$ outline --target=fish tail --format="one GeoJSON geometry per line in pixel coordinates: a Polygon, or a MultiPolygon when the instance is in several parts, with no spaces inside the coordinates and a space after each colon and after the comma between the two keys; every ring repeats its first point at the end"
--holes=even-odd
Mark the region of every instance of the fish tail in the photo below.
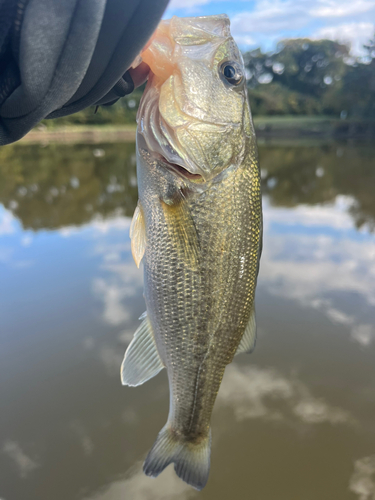
{"type": "Polygon", "coordinates": [[[160,432],[144,463],[143,470],[146,475],[153,477],[157,477],[170,463],[174,463],[175,472],[181,479],[198,490],[201,490],[207,483],[210,467],[211,432],[210,429],[206,437],[194,442],[184,440],[175,433],[171,427],[167,424],[160,432]]]}

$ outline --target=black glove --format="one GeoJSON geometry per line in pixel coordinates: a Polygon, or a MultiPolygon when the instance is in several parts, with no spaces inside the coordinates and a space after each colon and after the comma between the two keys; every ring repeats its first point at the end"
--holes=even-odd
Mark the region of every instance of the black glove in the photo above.
{"type": "Polygon", "coordinates": [[[133,90],[132,80],[126,71],[149,38],[160,20],[168,0],[0,0],[0,145],[11,143],[21,138],[42,119],[59,117],[74,113],[94,104],[110,104],[133,90]]]}

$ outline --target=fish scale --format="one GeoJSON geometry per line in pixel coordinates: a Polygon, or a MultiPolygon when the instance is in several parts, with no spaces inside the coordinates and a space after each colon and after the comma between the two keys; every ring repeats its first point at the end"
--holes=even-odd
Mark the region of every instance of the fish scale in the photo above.
{"type": "Polygon", "coordinates": [[[260,226],[251,216],[253,210],[257,211],[260,195],[258,174],[258,166],[250,161],[249,169],[246,164],[214,189],[205,191],[196,202],[192,202],[189,206],[198,234],[204,267],[194,271],[190,270],[179,260],[175,245],[171,241],[167,224],[161,223],[158,214],[147,223],[149,244],[145,254],[146,298],[148,312],[154,310],[156,316],[152,321],[158,346],[167,367],[172,401],[179,395],[179,404],[173,407],[169,421],[174,429],[185,436],[187,440],[193,440],[207,430],[212,409],[225,367],[231,362],[242,333],[239,329],[248,322],[254,297],[257,268],[257,260],[253,259],[252,265],[247,267],[240,286],[236,286],[240,272],[240,264],[238,256],[244,254],[250,259],[253,250],[259,247],[260,231],[251,229],[251,225],[260,226]],[[201,396],[199,416],[195,425],[191,426],[191,415],[197,391],[201,396]],[[213,355],[205,356],[212,344],[216,345],[213,355]],[[207,221],[215,221],[213,225],[207,228],[207,221]],[[154,284],[158,284],[158,292],[154,293],[154,284]],[[197,383],[197,371],[200,366],[200,375],[197,383]],[[256,172],[252,176],[251,165],[256,172]],[[238,324],[237,328],[233,329],[233,324],[238,324]]]}
{"type": "Polygon", "coordinates": [[[169,382],[170,404],[168,419],[146,459],[144,466],[145,474],[156,477],[173,461],[177,475],[197,489],[203,488],[207,481],[210,463],[210,418],[225,369],[237,352],[251,352],[255,343],[254,299],[261,250],[262,220],[260,178],[254,130],[247,99],[242,58],[230,35],[228,18],[224,16],[164,20],[142,57],[150,66],[152,72],[138,111],[137,164],[139,202],[131,228],[133,254],[137,264],[144,259],[144,286],[147,315],[126,352],[122,368],[122,382],[128,385],[139,385],[166,367],[169,382]],[[225,81],[222,71],[223,64],[231,65],[230,74],[237,74],[238,84],[225,81]],[[143,355],[140,345],[147,347],[143,355]]]}

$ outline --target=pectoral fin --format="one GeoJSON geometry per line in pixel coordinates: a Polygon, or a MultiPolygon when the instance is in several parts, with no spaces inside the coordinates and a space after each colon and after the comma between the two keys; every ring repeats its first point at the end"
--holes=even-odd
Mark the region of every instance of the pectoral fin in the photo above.
{"type": "Polygon", "coordinates": [[[141,204],[138,202],[137,206],[134,213],[130,228],[131,248],[133,257],[136,264],[138,268],[143,257],[145,251],[146,243],[146,233],[145,222],[141,204]]]}
{"type": "Polygon", "coordinates": [[[254,304],[253,306],[249,321],[246,328],[236,352],[236,355],[242,353],[248,353],[248,354],[252,353],[255,347],[256,341],[256,328],[255,311],[254,304]]]}
{"type": "Polygon", "coordinates": [[[156,375],[165,367],[159,355],[149,319],[146,317],[136,331],[133,338],[126,351],[121,370],[121,379],[123,385],[133,386],[137,386],[142,384],[156,375]]]}
{"type": "Polygon", "coordinates": [[[178,190],[176,194],[176,202],[170,205],[162,201],[163,211],[171,238],[176,247],[180,259],[191,269],[197,269],[199,258],[199,241],[197,231],[186,200],[182,192],[178,190]]]}

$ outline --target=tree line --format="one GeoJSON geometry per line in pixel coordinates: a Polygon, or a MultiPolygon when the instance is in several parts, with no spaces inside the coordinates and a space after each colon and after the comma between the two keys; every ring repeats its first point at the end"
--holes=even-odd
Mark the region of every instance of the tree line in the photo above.
{"type": "Polygon", "coordinates": [[[274,53],[264,53],[259,49],[245,53],[244,57],[247,74],[250,99],[253,115],[329,115],[335,117],[361,119],[375,119],[375,36],[363,48],[363,55],[359,57],[352,57],[349,46],[329,40],[290,39],[279,43],[274,53]]]}
{"type": "MultiPolygon", "coordinates": [[[[249,96],[253,115],[323,115],[360,120],[375,120],[375,35],[363,48],[363,56],[355,57],[351,55],[349,46],[332,40],[288,39],[278,43],[275,51],[266,53],[259,49],[249,51],[243,54],[244,58],[249,96]]],[[[100,107],[96,114],[93,107],[67,117],[44,122],[48,127],[52,127],[71,124],[76,125],[133,124],[143,90],[143,86],[111,107],[100,107]]]]}

